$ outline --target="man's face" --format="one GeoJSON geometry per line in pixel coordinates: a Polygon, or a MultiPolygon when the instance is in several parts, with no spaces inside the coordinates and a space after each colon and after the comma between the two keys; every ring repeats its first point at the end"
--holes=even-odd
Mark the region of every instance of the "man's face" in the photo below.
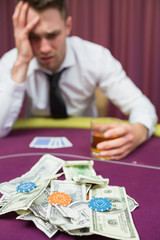
{"type": "Polygon", "coordinates": [[[64,59],[66,51],[66,45],[65,41],[66,37],[70,34],[72,21],[71,17],[68,17],[66,21],[63,19],[60,13],[57,9],[53,8],[49,8],[43,11],[39,12],[36,11],[31,8],[29,8],[27,19],[27,23],[32,19],[38,14],[40,16],[40,20],[36,26],[34,27],[30,33],[30,40],[33,51],[34,54],[38,61],[41,66],[53,72],[55,72],[60,66],[64,59]]]}

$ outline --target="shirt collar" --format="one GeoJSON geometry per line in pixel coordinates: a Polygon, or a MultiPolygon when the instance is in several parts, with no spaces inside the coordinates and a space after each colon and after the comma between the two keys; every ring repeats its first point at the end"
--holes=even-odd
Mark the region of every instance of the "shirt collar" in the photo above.
{"type": "Polygon", "coordinates": [[[66,39],[66,54],[63,62],[59,69],[60,70],[64,68],[68,68],[74,66],[76,62],[75,58],[74,53],[70,44],[70,40],[68,36],[66,39]]]}

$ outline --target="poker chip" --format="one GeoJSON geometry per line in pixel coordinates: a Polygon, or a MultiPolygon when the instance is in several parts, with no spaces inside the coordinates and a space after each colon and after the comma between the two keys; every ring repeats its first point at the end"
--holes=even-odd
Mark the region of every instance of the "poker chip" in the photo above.
{"type": "Polygon", "coordinates": [[[110,209],[112,205],[112,204],[108,199],[104,198],[94,198],[90,200],[88,204],[91,209],[95,211],[102,212],[104,212],[110,209]]]}
{"type": "Polygon", "coordinates": [[[68,206],[71,202],[71,197],[67,194],[63,192],[54,192],[56,193],[51,193],[53,194],[49,195],[48,200],[51,205],[60,204],[58,205],[68,206]]]}
{"type": "Polygon", "coordinates": [[[17,188],[17,192],[24,193],[25,192],[29,192],[33,190],[35,187],[36,189],[36,184],[33,182],[28,182],[20,184],[17,188]]]}

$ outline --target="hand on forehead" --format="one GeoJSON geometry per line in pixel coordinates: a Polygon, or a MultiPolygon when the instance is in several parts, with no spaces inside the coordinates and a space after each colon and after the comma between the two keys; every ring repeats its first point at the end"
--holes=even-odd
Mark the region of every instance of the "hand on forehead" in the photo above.
{"type": "Polygon", "coordinates": [[[30,6],[29,6],[27,14],[27,19],[26,17],[27,21],[27,24],[29,22],[33,19],[38,16],[40,17],[39,13],[30,6]]]}

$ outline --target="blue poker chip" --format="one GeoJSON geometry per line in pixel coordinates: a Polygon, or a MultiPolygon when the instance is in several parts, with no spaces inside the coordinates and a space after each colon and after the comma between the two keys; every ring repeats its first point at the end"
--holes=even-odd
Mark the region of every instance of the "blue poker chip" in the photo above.
{"type": "Polygon", "coordinates": [[[36,184],[33,182],[28,182],[20,184],[17,188],[17,192],[24,193],[25,192],[29,192],[33,190],[35,187],[36,189],[36,184]]]}
{"type": "Polygon", "coordinates": [[[108,199],[104,198],[100,198],[102,197],[98,198],[94,198],[90,200],[88,204],[89,206],[93,211],[104,212],[110,209],[112,205],[112,204],[108,199]]]}

